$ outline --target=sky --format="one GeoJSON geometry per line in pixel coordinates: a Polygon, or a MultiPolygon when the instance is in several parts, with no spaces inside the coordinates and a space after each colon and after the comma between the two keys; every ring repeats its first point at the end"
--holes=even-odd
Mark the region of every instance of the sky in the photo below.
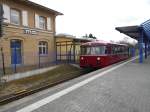
{"type": "Polygon", "coordinates": [[[117,41],[121,40],[125,37],[127,37],[126,35],[122,34],[115,30],[115,27],[126,26],[135,25],[139,25],[143,22],[149,19],[150,19],[150,13],[149,15],[150,7],[150,0],[30,0],[32,1],[50,8],[60,12],[64,14],[65,15],[59,16],[56,19],[56,32],[57,34],[62,33],[73,35],[77,37],[81,37],[87,34],[91,33],[99,39],[108,41],[110,40],[117,41]]]}

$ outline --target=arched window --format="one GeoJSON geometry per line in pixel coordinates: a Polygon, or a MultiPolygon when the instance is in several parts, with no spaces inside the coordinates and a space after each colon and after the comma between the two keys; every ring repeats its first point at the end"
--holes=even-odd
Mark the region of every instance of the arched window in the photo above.
{"type": "Polygon", "coordinates": [[[44,55],[48,54],[48,43],[44,41],[40,41],[39,44],[39,53],[40,55],[44,55]]]}

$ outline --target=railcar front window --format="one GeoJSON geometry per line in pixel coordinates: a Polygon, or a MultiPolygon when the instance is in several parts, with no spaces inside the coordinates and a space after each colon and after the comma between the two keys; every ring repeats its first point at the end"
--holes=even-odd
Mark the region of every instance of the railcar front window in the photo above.
{"type": "Polygon", "coordinates": [[[90,49],[92,48],[88,47],[81,47],[81,54],[84,55],[90,55],[91,54],[91,50],[90,49]]]}
{"type": "Polygon", "coordinates": [[[97,54],[100,54],[100,48],[98,47],[91,47],[91,54],[95,54],[93,55],[97,54]]]}
{"type": "Polygon", "coordinates": [[[104,46],[98,46],[94,47],[91,47],[91,54],[94,55],[101,55],[105,54],[106,47],[104,46]]]}
{"type": "Polygon", "coordinates": [[[90,46],[86,47],[81,47],[81,54],[84,55],[101,55],[106,54],[106,46],[93,46],[95,47],[92,46],[88,47],[90,46]]]}

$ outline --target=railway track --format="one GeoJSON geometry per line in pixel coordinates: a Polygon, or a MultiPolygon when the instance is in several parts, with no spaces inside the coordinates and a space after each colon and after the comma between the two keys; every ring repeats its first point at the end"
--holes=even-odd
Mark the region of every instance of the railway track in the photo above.
{"type": "Polygon", "coordinates": [[[73,77],[69,78],[68,77],[58,81],[54,82],[55,83],[46,84],[35,89],[30,89],[30,88],[26,90],[20,91],[16,93],[9,95],[6,96],[0,99],[0,105],[4,105],[14,101],[25,97],[25,96],[29,96],[30,95],[38,92],[43,90],[57,85],[58,84],[62,83],[66,81],[71,80],[85,74],[90,72],[94,70],[92,69],[83,69],[81,70],[69,73],[65,74],[68,75],[75,74],[79,74],[73,77]]]}

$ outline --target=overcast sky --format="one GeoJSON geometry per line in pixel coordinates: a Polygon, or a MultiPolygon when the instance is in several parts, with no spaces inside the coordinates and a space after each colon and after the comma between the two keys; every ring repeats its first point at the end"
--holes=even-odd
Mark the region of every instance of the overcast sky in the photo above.
{"type": "Polygon", "coordinates": [[[115,27],[121,26],[138,25],[147,20],[150,19],[150,13],[149,15],[150,7],[150,0],[30,0],[32,1],[45,6],[63,13],[65,15],[61,16],[58,16],[56,20],[56,32],[59,33],[65,33],[80,37],[86,34],[92,33],[93,34],[99,39],[104,40],[114,40],[116,41],[121,39],[126,36],[122,34],[115,30],[115,27]]]}

